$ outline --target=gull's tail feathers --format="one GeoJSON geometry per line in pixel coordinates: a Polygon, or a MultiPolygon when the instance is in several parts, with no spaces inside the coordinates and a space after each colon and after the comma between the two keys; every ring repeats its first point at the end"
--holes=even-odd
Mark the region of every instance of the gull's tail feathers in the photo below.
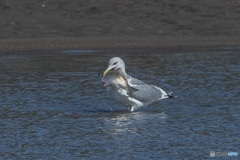
{"type": "Polygon", "coordinates": [[[168,92],[170,93],[167,93],[168,98],[176,98],[173,94],[172,96],[173,92],[168,92]]]}
{"type": "Polygon", "coordinates": [[[174,96],[173,94],[172,96],[173,92],[169,92],[169,93],[165,91],[159,87],[153,86],[158,90],[159,90],[161,95],[159,99],[159,100],[167,98],[177,98],[174,96]]]}

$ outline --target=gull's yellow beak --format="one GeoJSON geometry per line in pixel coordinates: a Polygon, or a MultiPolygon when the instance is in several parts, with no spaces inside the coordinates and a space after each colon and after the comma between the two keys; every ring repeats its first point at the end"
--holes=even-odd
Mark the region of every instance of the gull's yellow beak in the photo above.
{"type": "Polygon", "coordinates": [[[106,74],[109,70],[110,69],[106,69],[103,74],[104,77],[106,74]]]}

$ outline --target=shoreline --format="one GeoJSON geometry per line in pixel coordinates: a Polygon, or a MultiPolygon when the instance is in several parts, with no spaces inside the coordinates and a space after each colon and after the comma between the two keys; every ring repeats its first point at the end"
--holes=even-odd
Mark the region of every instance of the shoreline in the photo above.
{"type": "Polygon", "coordinates": [[[158,48],[167,52],[191,50],[201,50],[205,48],[232,47],[240,47],[240,4],[235,1],[218,0],[208,1],[210,0],[194,1],[190,2],[189,0],[173,1],[166,0],[158,1],[153,0],[147,1],[134,1],[130,0],[122,1],[114,1],[104,0],[100,2],[94,0],[86,1],[75,1],[61,0],[61,2],[56,0],[32,2],[25,0],[20,1],[3,1],[0,6],[2,15],[0,23],[1,28],[0,33],[0,54],[11,54],[12,52],[27,51],[49,51],[89,49],[136,49],[151,49],[158,48]]]}
{"type": "Polygon", "coordinates": [[[174,51],[181,50],[179,51],[192,50],[200,50],[208,48],[234,47],[240,47],[240,37],[235,37],[223,36],[219,37],[215,36],[187,36],[183,37],[163,36],[115,36],[88,36],[86,37],[75,37],[43,38],[35,38],[13,39],[0,39],[0,55],[4,54],[8,54],[12,52],[16,52],[47,51],[52,51],[75,50],[98,50],[125,49],[129,49],[138,48],[139,50],[148,48],[149,49],[162,49],[166,51],[174,51]]]}

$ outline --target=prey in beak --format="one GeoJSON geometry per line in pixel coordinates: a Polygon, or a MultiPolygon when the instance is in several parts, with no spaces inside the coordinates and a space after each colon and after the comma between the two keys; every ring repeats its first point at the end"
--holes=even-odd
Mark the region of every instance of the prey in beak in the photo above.
{"type": "Polygon", "coordinates": [[[104,87],[111,86],[112,86],[119,89],[127,91],[127,93],[131,98],[133,93],[134,92],[139,91],[139,90],[130,86],[121,75],[119,72],[110,70],[110,71],[106,73],[104,71],[105,75],[102,78],[102,82],[104,83],[104,87]]]}
{"type": "Polygon", "coordinates": [[[104,78],[106,74],[110,71],[114,71],[115,69],[115,67],[111,68],[108,68],[103,72],[101,80],[104,84],[104,87],[106,87],[110,85],[112,84],[108,82],[104,79],[104,78]]]}

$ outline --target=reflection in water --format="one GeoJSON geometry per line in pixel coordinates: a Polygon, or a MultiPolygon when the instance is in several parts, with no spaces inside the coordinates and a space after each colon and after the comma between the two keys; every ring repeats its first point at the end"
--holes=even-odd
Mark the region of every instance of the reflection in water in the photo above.
{"type": "Polygon", "coordinates": [[[139,126],[141,129],[141,125],[150,124],[148,125],[155,124],[160,124],[165,122],[167,117],[168,116],[164,113],[149,112],[145,111],[146,112],[124,112],[118,113],[118,112],[111,114],[111,117],[109,117],[105,118],[105,124],[106,122],[109,127],[110,125],[110,131],[109,133],[114,136],[117,135],[138,134],[138,130],[139,126]],[[151,121],[153,122],[148,122],[151,121]]]}

